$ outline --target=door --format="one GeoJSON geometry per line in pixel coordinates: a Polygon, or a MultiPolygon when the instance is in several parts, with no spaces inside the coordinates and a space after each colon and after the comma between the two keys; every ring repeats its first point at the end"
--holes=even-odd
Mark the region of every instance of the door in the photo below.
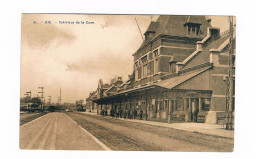
{"type": "Polygon", "coordinates": [[[199,99],[197,98],[195,98],[191,100],[191,121],[196,122],[197,122],[197,116],[199,112],[199,99]]]}

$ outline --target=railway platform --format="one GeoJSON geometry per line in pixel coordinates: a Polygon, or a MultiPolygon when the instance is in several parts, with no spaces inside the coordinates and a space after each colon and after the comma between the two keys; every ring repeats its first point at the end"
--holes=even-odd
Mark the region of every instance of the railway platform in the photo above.
{"type": "MultiPolygon", "coordinates": [[[[142,123],[151,125],[164,127],[176,129],[186,131],[207,135],[225,138],[230,138],[234,139],[234,131],[226,130],[225,129],[224,125],[216,124],[198,123],[191,122],[177,123],[167,123],[155,121],[150,121],[135,119],[130,119],[116,118],[119,120],[123,120],[127,121],[132,122],[142,123]]],[[[82,113],[94,115],[98,115],[99,114],[87,112],[80,112],[82,113]]],[[[106,116],[106,117],[111,118],[110,116],[106,116]]]]}

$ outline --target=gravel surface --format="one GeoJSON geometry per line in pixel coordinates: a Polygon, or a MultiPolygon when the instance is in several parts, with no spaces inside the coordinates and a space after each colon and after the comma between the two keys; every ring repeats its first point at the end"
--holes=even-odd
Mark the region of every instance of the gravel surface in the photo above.
{"type": "Polygon", "coordinates": [[[30,113],[26,114],[20,114],[20,126],[25,124],[31,121],[44,115],[46,114],[44,113],[30,113]]]}

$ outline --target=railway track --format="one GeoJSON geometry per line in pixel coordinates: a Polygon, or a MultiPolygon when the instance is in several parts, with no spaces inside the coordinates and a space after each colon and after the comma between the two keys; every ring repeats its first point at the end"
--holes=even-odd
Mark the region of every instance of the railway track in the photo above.
{"type": "Polygon", "coordinates": [[[145,131],[149,131],[149,132],[157,134],[159,136],[166,137],[170,139],[173,139],[191,143],[192,144],[210,147],[210,148],[215,149],[217,150],[215,151],[232,151],[233,149],[233,139],[210,136],[202,134],[198,134],[190,132],[185,132],[181,130],[179,130],[150,125],[131,122],[128,122],[120,120],[112,119],[108,117],[96,116],[84,114],[76,113],[79,116],[90,118],[107,122],[115,124],[119,124],[121,126],[130,127],[134,129],[145,131]]]}
{"type": "Polygon", "coordinates": [[[79,114],[75,114],[69,113],[67,115],[77,122],[81,126],[92,134],[106,145],[111,149],[114,150],[133,151],[158,151],[162,150],[158,147],[147,145],[139,141],[132,138],[130,138],[115,131],[106,127],[99,125],[88,120],[82,120],[84,117],[79,114]]]}

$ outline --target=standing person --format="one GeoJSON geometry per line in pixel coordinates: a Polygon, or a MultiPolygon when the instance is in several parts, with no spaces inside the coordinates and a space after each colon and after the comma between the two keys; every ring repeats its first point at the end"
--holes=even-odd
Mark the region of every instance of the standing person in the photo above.
{"type": "Polygon", "coordinates": [[[132,109],[131,112],[131,119],[135,118],[134,117],[134,109],[132,109]]]}
{"type": "Polygon", "coordinates": [[[116,118],[120,117],[119,116],[119,110],[116,110],[116,118]]]}
{"type": "Polygon", "coordinates": [[[124,114],[124,119],[125,119],[127,115],[127,111],[125,109],[124,114]]]}
{"type": "Polygon", "coordinates": [[[142,120],[143,114],[143,110],[141,108],[140,113],[140,120],[142,120]]]}
{"type": "Polygon", "coordinates": [[[119,112],[119,117],[122,118],[122,109],[120,109],[119,112]]]}
{"type": "Polygon", "coordinates": [[[134,120],[137,116],[137,110],[135,108],[134,113],[134,120]]]}
{"type": "Polygon", "coordinates": [[[112,118],[112,108],[110,111],[110,115],[112,118]]]}
{"type": "Polygon", "coordinates": [[[128,117],[130,120],[130,110],[128,110],[128,117]]]}
{"type": "Polygon", "coordinates": [[[112,110],[112,119],[114,116],[115,110],[112,110]]]}

